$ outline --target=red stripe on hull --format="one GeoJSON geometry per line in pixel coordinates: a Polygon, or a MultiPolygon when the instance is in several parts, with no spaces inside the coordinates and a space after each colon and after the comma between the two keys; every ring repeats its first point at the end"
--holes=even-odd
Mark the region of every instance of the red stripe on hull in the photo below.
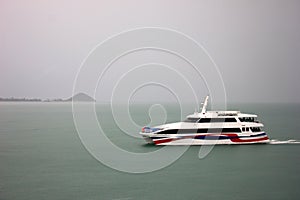
{"type": "MultiPolygon", "coordinates": [[[[266,136],[261,138],[247,139],[242,139],[238,138],[238,135],[236,134],[223,134],[221,135],[225,135],[229,137],[229,138],[232,142],[241,143],[258,142],[266,140],[270,139],[266,136]]],[[[169,138],[157,140],[153,140],[153,141],[156,145],[164,143],[166,143],[177,140],[191,138],[197,137],[195,136],[187,136],[189,137],[181,138],[169,138]]],[[[206,135],[204,136],[209,136],[210,134],[206,135]]]]}
{"type": "Polygon", "coordinates": [[[238,136],[235,134],[223,134],[229,136],[231,141],[234,142],[255,142],[262,141],[270,139],[266,136],[262,138],[248,139],[241,139],[235,136],[238,136]]]}
{"type": "Polygon", "coordinates": [[[176,139],[166,138],[168,139],[157,140],[155,141],[153,140],[156,145],[158,144],[170,142],[176,139]]]}

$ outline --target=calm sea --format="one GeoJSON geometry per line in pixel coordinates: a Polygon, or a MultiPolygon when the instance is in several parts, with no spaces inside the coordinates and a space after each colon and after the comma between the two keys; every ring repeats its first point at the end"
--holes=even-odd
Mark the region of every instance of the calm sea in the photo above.
{"type": "MultiPolygon", "coordinates": [[[[0,200],[21,199],[35,200],[50,199],[90,199],[223,199],[300,199],[300,144],[236,145],[215,146],[209,155],[202,159],[198,158],[200,146],[192,146],[184,153],[182,157],[168,167],[151,173],[141,174],[131,174],[117,171],[105,166],[91,156],[81,144],[74,125],[71,105],[67,103],[0,103],[0,200]]],[[[270,138],[279,140],[300,139],[300,104],[241,104],[230,107],[246,112],[259,114],[259,118],[265,125],[265,129],[270,138]]],[[[121,148],[134,152],[155,151],[161,147],[145,145],[143,140],[134,138],[122,133],[115,123],[110,113],[110,108],[106,105],[97,105],[98,118],[104,121],[104,129],[113,142],[121,148]]],[[[130,110],[133,119],[140,126],[149,123],[148,105],[131,105],[130,110]]],[[[173,121],[180,120],[178,106],[167,106],[166,111],[168,115],[167,121],[173,121]]],[[[152,118],[161,117],[161,111],[152,113],[152,118]]],[[[121,117],[128,117],[123,113],[116,113],[121,117]]],[[[138,133],[139,129],[132,129],[138,133]]],[[[193,107],[190,112],[194,111],[193,107]]]]}

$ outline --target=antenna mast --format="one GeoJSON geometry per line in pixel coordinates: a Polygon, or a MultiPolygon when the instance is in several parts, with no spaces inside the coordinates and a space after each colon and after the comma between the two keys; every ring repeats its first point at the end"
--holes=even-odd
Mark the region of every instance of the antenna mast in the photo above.
{"type": "Polygon", "coordinates": [[[209,96],[206,96],[205,100],[204,101],[201,113],[204,114],[206,113],[206,109],[208,102],[209,96]]]}

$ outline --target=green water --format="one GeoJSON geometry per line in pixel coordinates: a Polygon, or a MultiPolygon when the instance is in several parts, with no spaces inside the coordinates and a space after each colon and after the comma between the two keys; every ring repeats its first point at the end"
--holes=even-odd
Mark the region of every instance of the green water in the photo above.
{"type": "MultiPolygon", "coordinates": [[[[39,103],[0,103],[0,199],[28,199],[33,200],[52,199],[300,199],[300,144],[268,145],[233,145],[215,146],[211,153],[203,159],[198,159],[199,146],[190,147],[184,155],[170,166],[155,172],[144,174],[130,174],[117,171],[105,166],[93,158],[82,145],[76,132],[72,116],[71,104],[39,103]]],[[[270,105],[266,104],[248,104],[231,106],[245,112],[256,113],[265,125],[265,129],[270,138],[282,140],[293,139],[300,140],[300,104],[287,105],[283,104],[270,105]]],[[[111,135],[111,140],[122,148],[135,152],[144,152],[157,150],[159,147],[144,145],[144,141],[124,135],[112,121],[108,114],[105,130],[111,135]]],[[[150,122],[144,105],[132,106],[132,114],[135,121],[139,124],[150,122]]],[[[170,106],[168,110],[168,121],[178,120],[178,108],[170,106]]],[[[104,113],[109,111],[108,106],[98,104],[97,109],[104,113]]],[[[103,119],[103,113],[98,116],[103,119]]]]}

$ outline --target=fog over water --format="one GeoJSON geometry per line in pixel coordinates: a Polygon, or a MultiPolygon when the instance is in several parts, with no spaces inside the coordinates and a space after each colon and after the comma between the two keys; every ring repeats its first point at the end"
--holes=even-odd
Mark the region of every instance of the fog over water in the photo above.
{"type": "MultiPolygon", "coordinates": [[[[111,36],[127,30],[143,27],[159,27],[176,30],[190,36],[205,48],[218,66],[225,85],[227,99],[231,102],[300,102],[299,84],[300,58],[300,1],[295,0],[281,1],[268,0],[264,1],[241,1],[237,0],[225,1],[136,1],[37,1],[14,1],[2,0],[0,6],[0,97],[59,98],[66,98],[72,95],[73,84],[80,65],[94,47],[111,36]]],[[[205,83],[191,71],[178,59],[157,51],[142,51],[126,56],[112,67],[109,73],[122,76],[126,71],[121,67],[152,62],[166,64],[185,75],[195,89],[200,99],[208,93],[205,83]]],[[[151,85],[134,94],[137,101],[165,101],[174,100],[174,95],[171,99],[163,89],[156,86],[151,85]]],[[[143,70],[130,75],[130,84],[142,76],[156,77],[157,80],[177,80],[175,74],[154,70],[158,66],[153,65],[153,70],[146,70],[148,74],[143,74],[143,70]]],[[[111,91],[106,90],[96,93],[97,101],[109,101],[111,91]]],[[[181,81],[173,81],[171,86],[179,91],[185,91],[181,81]]],[[[180,101],[188,101],[191,96],[183,92],[184,98],[180,101]]],[[[106,83],[114,85],[109,79],[114,75],[107,75],[106,83]]],[[[190,51],[190,55],[196,57],[199,52],[190,51]]],[[[127,44],[119,43],[115,48],[121,47],[127,44]]],[[[104,65],[99,64],[100,71],[104,69],[104,65]]],[[[199,67],[200,71],[206,69],[204,65],[199,67]]],[[[128,86],[124,81],[123,86],[128,86]]],[[[144,37],[142,34],[136,37],[144,37]]]]}

